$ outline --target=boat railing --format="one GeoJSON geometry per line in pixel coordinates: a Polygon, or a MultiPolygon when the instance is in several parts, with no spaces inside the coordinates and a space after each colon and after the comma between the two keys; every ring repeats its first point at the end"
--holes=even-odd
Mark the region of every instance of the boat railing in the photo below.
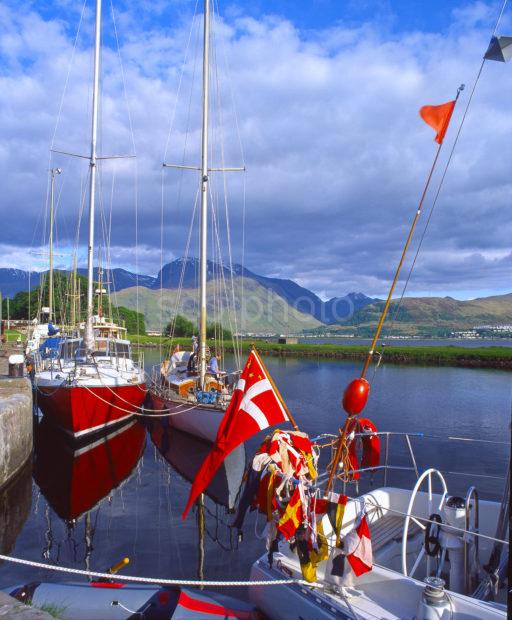
{"type": "Polygon", "coordinates": [[[53,357],[49,356],[42,356],[40,352],[36,350],[31,356],[34,372],[36,373],[44,371],[50,371],[53,378],[53,371],[57,372],[60,368],[60,359],[56,356],[53,357]]]}
{"type": "Polygon", "coordinates": [[[132,350],[132,357],[134,364],[136,364],[142,371],[145,367],[145,360],[144,351],[143,349],[139,349],[136,353],[132,350]]]}
{"type": "MultiPolygon", "coordinates": [[[[353,439],[374,436],[383,437],[384,449],[382,464],[374,466],[362,467],[351,471],[349,479],[343,479],[343,492],[346,493],[347,485],[354,484],[357,492],[359,488],[359,479],[354,480],[354,474],[368,474],[372,476],[377,472],[383,472],[383,484],[387,487],[389,478],[391,472],[407,472],[413,474],[417,480],[420,476],[420,470],[411,439],[444,441],[453,442],[465,442],[469,444],[482,442],[503,445],[508,443],[502,441],[484,440],[451,436],[445,437],[432,436],[421,433],[383,431],[385,432],[356,433],[353,439]],[[409,458],[409,464],[397,464],[390,462],[390,443],[392,438],[402,438],[409,458]]],[[[473,478],[477,477],[483,479],[506,480],[503,476],[494,475],[486,473],[439,470],[443,475],[464,476],[473,478]]],[[[314,442],[320,445],[327,440],[326,446],[334,445],[339,436],[332,434],[323,434],[314,438],[314,442]]],[[[320,486],[327,481],[330,473],[326,471],[317,478],[316,485],[320,486]]],[[[340,465],[340,474],[342,466],[340,465]]]]}
{"type": "MultiPolygon", "coordinates": [[[[161,397],[165,398],[172,395],[174,398],[177,394],[170,387],[166,381],[164,376],[162,373],[162,367],[160,363],[152,366],[148,373],[150,381],[151,390],[161,397]]],[[[226,380],[228,382],[226,386],[229,390],[229,394],[234,390],[237,381],[241,373],[241,370],[236,370],[229,373],[222,373],[222,380],[226,380]]],[[[197,375],[190,375],[190,378],[197,378],[197,375]]]]}
{"type": "MultiPolygon", "coordinates": [[[[409,517],[419,523],[426,524],[439,525],[439,522],[422,514],[418,514],[401,510],[387,504],[381,504],[376,501],[374,497],[369,498],[365,498],[365,508],[369,511],[373,510],[379,512],[385,511],[393,515],[399,516],[404,518],[409,517]]],[[[446,531],[457,532],[467,537],[471,536],[478,540],[482,539],[503,545],[510,546],[510,541],[487,534],[466,526],[462,527],[446,523],[442,525],[446,531]]],[[[355,496],[348,496],[348,500],[359,502],[362,498],[355,496]]]]}

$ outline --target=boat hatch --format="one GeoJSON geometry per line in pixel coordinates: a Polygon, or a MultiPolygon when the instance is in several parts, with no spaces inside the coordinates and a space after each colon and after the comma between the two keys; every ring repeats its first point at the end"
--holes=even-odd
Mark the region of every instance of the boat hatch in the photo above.
{"type": "Polygon", "coordinates": [[[60,346],[59,357],[63,360],[74,360],[77,358],[85,358],[85,348],[82,340],[77,338],[78,339],[66,339],[62,341],[60,346]]]}

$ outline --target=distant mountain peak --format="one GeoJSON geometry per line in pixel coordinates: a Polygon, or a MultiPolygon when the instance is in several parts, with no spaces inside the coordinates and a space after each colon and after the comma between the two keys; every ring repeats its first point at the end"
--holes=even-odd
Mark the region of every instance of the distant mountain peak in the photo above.
{"type": "MultiPolygon", "coordinates": [[[[258,275],[238,263],[233,263],[232,267],[207,260],[207,279],[211,280],[222,271],[224,278],[243,277],[256,282],[267,290],[283,299],[287,304],[303,314],[309,314],[322,323],[330,324],[347,321],[356,312],[365,306],[376,301],[361,293],[353,292],[341,297],[336,297],[324,302],[313,292],[289,279],[275,278],[258,275]]],[[[103,269],[103,281],[109,282],[111,290],[118,292],[138,285],[152,290],[167,289],[176,290],[180,285],[185,289],[196,289],[199,285],[200,262],[198,257],[179,257],[165,264],[156,276],[138,275],[122,268],[103,269]]],[[[28,289],[28,272],[14,269],[0,269],[0,288],[4,295],[13,296],[17,291],[28,289]]],[[[32,277],[31,286],[38,286],[42,274],[36,274],[38,278],[32,277]]],[[[78,269],[80,275],[87,275],[87,269],[78,269]]],[[[97,268],[95,268],[95,278],[99,277],[97,268]]]]}

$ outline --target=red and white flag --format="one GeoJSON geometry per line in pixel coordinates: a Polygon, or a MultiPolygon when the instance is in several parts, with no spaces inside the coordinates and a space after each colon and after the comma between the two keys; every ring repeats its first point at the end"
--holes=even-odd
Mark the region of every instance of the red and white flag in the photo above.
{"type": "Polygon", "coordinates": [[[359,525],[345,536],[344,541],[344,549],[347,559],[351,566],[356,576],[359,576],[371,570],[372,570],[373,562],[371,536],[366,516],[367,515],[363,514],[360,521],[359,525]]]}
{"type": "Polygon", "coordinates": [[[191,506],[199,495],[205,490],[221,464],[228,454],[251,436],[266,428],[289,420],[280,398],[273,386],[256,351],[252,350],[249,356],[233,394],[229,405],[220,424],[215,442],[210,452],[199,469],[194,479],[186,507],[182,515],[185,520],[191,506]]]}

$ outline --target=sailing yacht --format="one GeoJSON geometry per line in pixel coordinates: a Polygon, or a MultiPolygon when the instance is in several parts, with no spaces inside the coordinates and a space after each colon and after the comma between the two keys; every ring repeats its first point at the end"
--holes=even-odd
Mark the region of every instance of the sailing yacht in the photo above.
{"type": "Polygon", "coordinates": [[[142,364],[133,361],[130,342],[119,333],[105,328],[94,314],[94,274],[93,269],[97,161],[97,148],[102,5],[101,0],[96,0],[93,91],[92,108],[89,192],[87,311],[83,337],[65,338],[60,342],[57,355],[43,360],[37,353],[34,357],[34,384],[37,394],[37,403],[45,416],[76,439],[107,429],[127,419],[139,410],[146,396],[145,376],[142,364]]]}
{"type": "MultiPolygon", "coordinates": [[[[454,100],[437,106],[423,106],[419,115],[437,131],[437,151],[361,374],[348,385],[341,400],[347,416],[339,435],[315,437],[311,451],[303,455],[312,466],[302,473],[282,457],[282,446],[278,444],[278,432],[262,445],[255,457],[246,485],[244,506],[257,507],[266,517],[267,551],[252,565],[250,599],[272,620],[300,617],[304,620],[364,619],[469,620],[505,620],[510,599],[509,566],[510,467],[501,480],[503,486],[501,501],[483,499],[490,491],[490,477],[485,469],[476,472],[442,471],[435,466],[435,453],[449,449],[456,469],[455,445],[458,440],[471,447],[476,465],[480,438],[434,437],[428,465],[422,472],[414,452],[410,437],[424,438],[423,433],[378,432],[371,421],[360,417],[371,390],[366,375],[373,358],[391,300],[434,171],[450,119],[463,85],[454,100]],[[315,471],[321,447],[331,451],[329,464],[319,476],[315,471]],[[404,439],[403,448],[392,454],[389,448],[391,440],[404,439]],[[380,440],[385,441],[384,456],[380,462],[380,440]],[[276,581],[273,587],[261,587],[261,582],[276,581]],[[410,455],[410,464],[404,465],[403,453],[410,455]],[[409,484],[404,484],[405,475],[416,478],[409,484]],[[362,457],[359,464],[359,441],[362,445],[362,457]],[[279,586],[277,580],[294,580],[279,586]]],[[[497,25],[479,72],[480,77],[485,59],[506,61],[511,37],[495,37],[497,25]]]]}
{"type": "MultiPolygon", "coordinates": [[[[62,168],[50,168],[50,202],[49,225],[49,250],[48,254],[49,258],[48,281],[48,306],[41,306],[39,316],[29,325],[27,344],[24,352],[28,356],[32,355],[39,350],[42,344],[50,338],[55,337],[60,330],[53,325],[54,315],[54,308],[53,299],[54,295],[53,249],[54,221],[55,206],[54,202],[55,192],[55,178],[62,173],[62,168]]],[[[53,349],[58,341],[52,343],[48,342],[51,346],[48,348],[53,349]]],[[[44,288],[41,282],[41,291],[44,288]]]]}
{"type": "MultiPolygon", "coordinates": [[[[420,620],[448,620],[453,619],[504,620],[506,616],[506,580],[508,559],[507,524],[508,496],[502,503],[479,499],[474,480],[470,478],[466,493],[461,496],[450,493],[444,474],[433,467],[424,471],[411,489],[385,485],[347,499],[341,532],[334,531],[328,518],[321,519],[330,551],[337,548],[337,538],[345,541],[347,548],[361,524],[362,510],[366,521],[367,532],[366,545],[371,538],[371,570],[356,577],[342,549],[337,564],[335,552],[316,566],[316,582],[311,588],[294,584],[269,587],[250,587],[250,598],[271,620],[282,620],[300,615],[304,620],[337,619],[389,619],[416,618],[420,620]]],[[[303,573],[298,555],[285,540],[281,540],[270,564],[266,554],[255,562],[251,571],[251,580],[301,579],[303,573]]],[[[387,461],[381,468],[387,478],[398,466],[387,461]]],[[[362,556],[366,538],[361,535],[359,545],[362,556]]],[[[317,487],[321,493],[326,481],[323,477],[317,487]]],[[[379,433],[388,442],[392,433],[379,433]]],[[[412,465],[400,468],[414,472],[412,465]]],[[[367,467],[362,474],[371,476],[367,467]]]]}
{"type": "MultiPolygon", "coordinates": [[[[207,243],[210,185],[209,175],[212,170],[209,166],[209,125],[208,121],[209,105],[210,37],[210,0],[204,0],[203,34],[202,101],[202,126],[201,159],[199,193],[201,197],[200,222],[199,295],[199,337],[193,351],[180,351],[173,354],[171,368],[161,373],[159,367],[154,370],[150,393],[154,411],[169,411],[169,423],[180,430],[211,442],[215,440],[220,422],[230,402],[233,383],[229,384],[225,372],[209,372],[207,366],[209,351],[207,345],[207,278],[208,274],[207,243]]],[[[233,171],[238,169],[234,168],[224,169],[215,168],[215,170],[233,171]]]]}

